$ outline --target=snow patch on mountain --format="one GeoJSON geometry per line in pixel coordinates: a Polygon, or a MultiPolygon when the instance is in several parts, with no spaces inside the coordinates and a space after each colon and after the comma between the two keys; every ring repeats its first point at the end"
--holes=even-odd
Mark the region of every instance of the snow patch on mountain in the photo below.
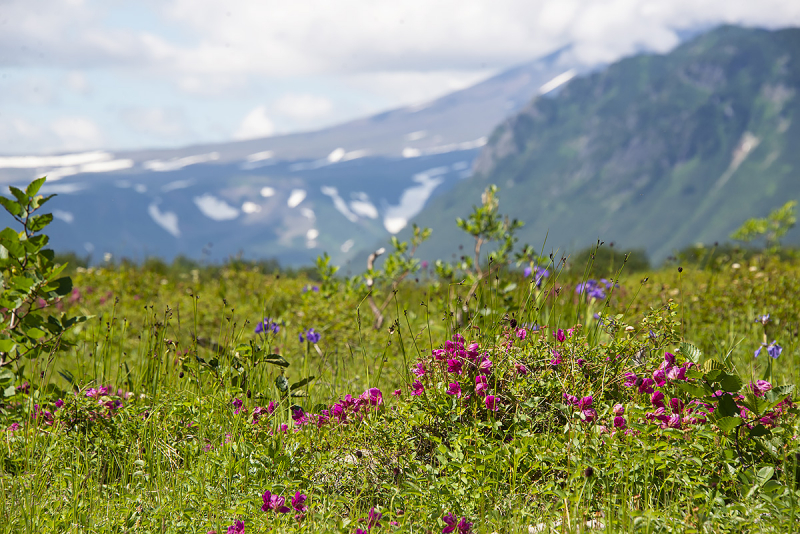
{"type": "Polygon", "coordinates": [[[237,218],[240,214],[239,210],[231,206],[226,202],[208,193],[194,198],[193,201],[204,215],[212,220],[219,221],[231,220],[237,218]]]}
{"type": "Polygon", "coordinates": [[[161,212],[158,206],[158,200],[148,206],[148,213],[153,220],[157,224],[163,229],[172,235],[177,238],[181,235],[178,224],[178,216],[173,212],[169,211],[161,212]]]}
{"type": "Polygon", "coordinates": [[[287,201],[287,206],[290,208],[295,208],[306,198],[307,194],[306,190],[300,189],[293,189],[287,201]]]}
{"type": "Polygon", "coordinates": [[[161,188],[163,192],[168,192],[176,190],[181,189],[187,188],[194,185],[194,181],[190,179],[184,180],[178,180],[170,182],[166,184],[161,188]]]}
{"type": "Polygon", "coordinates": [[[409,220],[418,214],[423,208],[428,199],[433,192],[445,180],[439,176],[449,173],[449,167],[436,167],[414,175],[412,180],[420,185],[406,189],[402,194],[398,205],[387,207],[383,221],[385,229],[394,235],[407,226],[409,220]]]}
{"type": "Polygon", "coordinates": [[[190,165],[209,162],[218,160],[220,156],[218,152],[211,152],[211,153],[168,159],[170,160],[153,160],[145,161],[141,166],[146,169],[157,172],[175,171],[190,165]]]}
{"type": "Polygon", "coordinates": [[[343,215],[350,221],[354,223],[358,221],[358,216],[352,212],[351,212],[346,203],[338,193],[337,187],[327,186],[321,187],[321,192],[332,199],[335,209],[343,215]]]}

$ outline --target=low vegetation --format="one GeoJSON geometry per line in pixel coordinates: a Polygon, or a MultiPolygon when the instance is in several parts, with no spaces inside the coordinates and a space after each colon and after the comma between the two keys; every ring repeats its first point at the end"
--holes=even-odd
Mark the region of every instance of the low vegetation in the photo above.
{"type": "Polygon", "coordinates": [[[460,226],[476,239],[474,252],[452,263],[427,264],[414,258],[415,247],[430,234],[417,228],[412,244],[398,242],[363,275],[341,279],[325,255],[318,260],[313,279],[235,262],[216,268],[168,269],[123,264],[76,268],[69,277],[47,247],[43,230],[53,217],[38,212],[47,199],[37,195],[41,180],[0,201],[22,227],[0,232],[2,285],[0,438],[0,532],[445,532],[791,532],[800,507],[800,423],[793,384],[797,383],[800,265],[773,252],[667,266],[656,271],[626,268],[631,256],[599,244],[586,256],[583,270],[571,258],[517,246],[514,232],[521,224],[501,217],[493,188],[460,226]],[[481,248],[492,241],[498,246],[489,255],[481,248]]]}

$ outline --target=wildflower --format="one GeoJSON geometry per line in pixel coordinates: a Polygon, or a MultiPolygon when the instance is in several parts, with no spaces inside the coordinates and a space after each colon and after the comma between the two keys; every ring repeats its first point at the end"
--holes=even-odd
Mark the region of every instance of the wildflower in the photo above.
{"type": "Polygon", "coordinates": [[[762,349],[766,346],[767,351],[768,355],[774,359],[778,358],[782,351],[782,347],[777,344],[775,340],[771,344],[767,345],[763,344],[754,352],[754,357],[758,357],[762,349]]]}
{"type": "Polygon", "coordinates": [[[486,395],[484,402],[488,410],[495,411],[495,412],[499,410],[499,404],[498,400],[495,396],[491,395],[486,395]]]}
{"type": "Polygon", "coordinates": [[[270,401],[266,409],[266,410],[270,415],[274,413],[275,409],[275,405],[273,401],[270,401]]]}
{"type": "Polygon", "coordinates": [[[19,430],[21,427],[19,423],[15,422],[16,423],[12,423],[7,429],[7,432],[12,433],[13,433],[19,430]]]}
{"type": "Polygon", "coordinates": [[[772,389],[772,385],[768,381],[762,380],[758,380],[755,384],[751,384],[751,388],[755,394],[762,394],[772,389]]]}
{"type": "Polygon", "coordinates": [[[462,362],[457,359],[448,359],[447,362],[448,368],[448,372],[451,373],[461,375],[462,373],[462,362]]]}
{"type": "Polygon", "coordinates": [[[655,383],[653,379],[649,378],[645,378],[639,384],[639,379],[637,379],[638,386],[638,390],[640,394],[644,394],[653,393],[654,389],[651,386],[655,383]]]}
{"type": "Polygon", "coordinates": [[[666,382],[666,374],[664,370],[659,369],[653,372],[653,379],[656,385],[659,387],[663,386],[666,382]]]}
{"type": "Polygon", "coordinates": [[[675,364],[675,355],[671,353],[667,352],[665,352],[664,359],[668,367],[674,366],[675,364]]]}
{"type": "Polygon", "coordinates": [[[459,534],[471,534],[472,530],[473,523],[467,521],[465,517],[462,517],[457,526],[459,534]]]}
{"type": "Polygon", "coordinates": [[[591,408],[586,408],[581,411],[581,415],[586,422],[589,423],[593,422],[597,417],[597,413],[595,409],[591,408]]]}
{"type": "Polygon", "coordinates": [[[562,360],[559,352],[555,350],[552,350],[552,353],[553,357],[550,362],[551,366],[556,366],[560,364],[562,360]]]}
{"type": "Polygon", "coordinates": [[[651,396],[651,403],[654,407],[659,408],[664,406],[663,401],[665,397],[661,391],[654,391],[651,396]]]}
{"type": "Polygon", "coordinates": [[[565,400],[570,404],[574,406],[577,406],[580,401],[580,399],[576,396],[563,393],[562,395],[565,400]]]}
{"type": "Polygon", "coordinates": [[[476,394],[484,394],[488,390],[488,386],[487,377],[484,375],[479,375],[475,377],[475,384],[476,382],[475,388],[476,394]]]}
{"type": "Polygon", "coordinates": [[[527,368],[524,364],[520,363],[519,363],[517,364],[516,365],[516,369],[518,374],[523,376],[527,374],[528,373],[528,369],[527,368]]]}
{"type": "Polygon", "coordinates": [[[227,530],[227,534],[243,534],[244,532],[244,523],[243,521],[239,521],[237,520],[233,525],[229,526],[227,530]]]}
{"type": "Polygon", "coordinates": [[[298,490],[295,495],[291,501],[292,507],[298,512],[303,513],[307,512],[308,509],[305,503],[307,499],[307,495],[303,494],[298,490]]]}
{"type": "Polygon", "coordinates": [[[395,389],[393,393],[394,396],[401,396],[402,392],[402,390],[400,389],[395,389]]]}
{"type": "Polygon", "coordinates": [[[446,352],[444,349],[433,349],[432,354],[437,361],[441,361],[445,358],[446,352]]]}
{"type": "Polygon", "coordinates": [[[382,404],[382,392],[377,388],[370,388],[363,393],[360,398],[368,403],[372,406],[378,406],[382,404]]]}
{"type": "Polygon", "coordinates": [[[577,365],[582,368],[585,364],[586,363],[585,359],[581,358],[578,358],[576,361],[577,365]]]}
{"type": "Polygon", "coordinates": [[[762,325],[766,325],[769,322],[770,318],[770,314],[766,314],[764,315],[760,315],[760,316],[756,318],[755,322],[758,323],[760,322],[762,325]]]}
{"type": "MultiPolygon", "coordinates": [[[[321,334],[315,331],[313,327],[305,332],[305,340],[310,343],[314,343],[315,344],[319,342],[321,338],[321,334]]],[[[304,341],[304,336],[301,332],[298,336],[301,343],[304,341]]]]}
{"type": "Polygon", "coordinates": [[[564,342],[566,338],[566,337],[565,333],[563,329],[558,329],[557,331],[553,333],[553,335],[557,340],[559,342],[564,342]]]}
{"type": "Polygon", "coordinates": [[[622,430],[626,428],[627,422],[626,424],[626,419],[620,415],[619,415],[614,418],[613,423],[615,428],[622,430]]]}
{"type": "Polygon", "coordinates": [[[262,496],[263,504],[261,510],[266,512],[270,510],[284,514],[289,512],[291,510],[285,504],[285,499],[284,497],[272,494],[268,489],[262,496]]]}
{"type": "Polygon", "coordinates": [[[447,394],[457,396],[455,397],[460,398],[462,394],[460,384],[457,380],[456,382],[452,383],[449,384],[446,392],[447,394]]]}
{"type": "Polygon", "coordinates": [[[671,408],[674,414],[681,414],[683,410],[683,402],[678,398],[671,398],[669,402],[671,408]]]}
{"type": "Polygon", "coordinates": [[[532,274],[533,270],[531,266],[526,266],[523,273],[524,277],[526,278],[530,276],[532,274]]]}
{"type": "Polygon", "coordinates": [[[369,531],[374,527],[379,527],[381,526],[379,522],[381,519],[383,514],[376,511],[374,507],[369,510],[367,525],[369,531]]]}
{"type": "Polygon", "coordinates": [[[241,399],[235,398],[232,402],[233,407],[234,405],[235,411],[234,409],[234,414],[237,415],[242,411],[242,407],[243,403],[241,399]]]}
{"type": "Polygon", "coordinates": [[[412,370],[411,372],[415,375],[419,377],[425,376],[426,372],[426,371],[424,363],[420,362],[416,364],[416,365],[412,370]]]}
{"type": "Polygon", "coordinates": [[[59,408],[63,407],[64,403],[62,399],[58,399],[54,404],[56,408],[57,409],[61,409],[59,408]]]}
{"type": "Polygon", "coordinates": [[[666,375],[667,379],[671,380],[675,380],[686,381],[686,367],[681,366],[679,367],[672,367],[668,369],[666,375]]]}
{"type": "Polygon", "coordinates": [[[623,385],[627,387],[632,387],[635,385],[637,378],[638,378],[636,374],[631,372],[629,372],[625,373],[625,379],[623,385]]]}
{"type": "Polygon", "coordinates": [[[455,516],[451,512],[442,517],[442,519],[446,526],[442,531],[442,534],[447,534],[451,533],[455,531],[457,527],[457,520],[455,516]]]}
{"type": "Polygon", "coordinates": [[[624,413],[625,409],[624,405],[620,404],[615,404],[612,410],[615,415],[618,416],[622,416],[624,413]]]}
{"type": "Polygon", "coordinates": [[[682,420],[681,416],[678,414],[674,414],[669,417],[666,423],[667,428],[671,428],[680,429],[682,420]]]}
{"type": "Polygon", "coordinates": [[[583,410],[592,406],[593,402],[593,397],[591,396],[586,396],[582,398],[581,398],[578,403],[577,405],[578,409],[583,410]]]}
{"type": "Polygon", "coordinates": [[[525,328],[518,328],[516,331],[516,337],[520,340],[525,340],[527,335],[527,332],[525,328]]]}
{"type": "Polygon", "coordinates": [[[482,371],[486,372],[490,371],[492,366],[492,362],[488,357],[487,355],[484,355],[484,358],[479,365],[479,369],[482,371]]]}
{"type": "Polygon", "coordinates": [[[265,318],[264,320],[256,324],[255,331],[256,334],[262,333],[267,334],[269,333],[276,334],[279,332],[280,328],[278,324],[274,322],[269,318],[265,318]]]}
{"type": "Polygon", "coordinates": [[[412,385],[412,395],[418,396],[423,394],[421,393],[423,393],[425,389],[422,383],[418,380],[416,380],[412,385]]]}

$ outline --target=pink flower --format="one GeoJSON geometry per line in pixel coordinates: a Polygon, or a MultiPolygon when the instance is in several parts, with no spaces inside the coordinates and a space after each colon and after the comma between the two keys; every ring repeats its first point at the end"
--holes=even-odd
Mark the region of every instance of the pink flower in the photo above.
{"type": "Polygon", "coordinates": [[[420,362],[415,365],[411,372],[418,377],[422,377],[426,374],[426,370],[424,364],[425,363],[420,362]]]}
{"type": "Polygon", "coordinates": [[[516,331],[516,337],[520,340],[525,340],[527,335],[527,332],[525,328],[518,328],[516,331]]]}
{"type": "Polygon", "coordinates": [[[553,336],[556,338],[558,342],[564,342],[566,338],[565,334],[563,329],[559,329],[555,332],[553,332],[553,336]]]}
{"type": "Polygon", "coordinates": [[[435,349],[432,351],[432,355],[433,355],[435,359],[440,361],[444,359],[446,352],[445,350],[441,349],[435,349]]]}
{"type": "Polygon", "coordinates": [[[626,420],[624,417],[620,416],[616,416],[613,421],[614,427],[621,430],[626,428],[626,420]]]}
{"type": "Polygon", "coordinates": [[[593,402],[593,397],[591,396],[586,396],[582,398],[581,398],[577,405],[577,406],[579,410],[583,410],[592,406],[593,402]]]}
{"type": "Polygon", "coordinates": [[[663,386],[666,382],[666,375],[664,370],[660,370],[653,371],[653,379],[656,385],[659,387],[663,386]]]}
{"type": "MultiPolygon", "coordinates": [[[[640,394],[646,394],[653,393],[654,389],[651,386],[655,383],[653,379],[649,378],[644,378],[639,386],[638,390],[640,394]]],[[[638,383],[638,378],[637,381],[638,383]]]]}
{"type": "Polygon", "coordinates": [[[673,415],[669,417],[666,423],[667,428],[671,428],[680,429],[682,420],[681,416],[677,414],[673,414],[673,415]]]}
{"type": "Polygon", "coordinates": [[[675,365],[675,355],[671,353],[667,352],[666,351],[664,358],[666,364],[671,367],[675,365]]]}
{"type": "Polygon", "coordinates": [[[584,419],[587,423],[590,423],[594,421],[597,417],[597,413],[595,409],[591,408],[586,408],[581,411],[581,413],[584,419]]]}
{"type": "Polygon", "coordinates": [[[563,393],[562,395],[565,400],[570,404],[574,406],[577,406],[580,401],[580,399],[576,396],[563,393]]]}
{"type": "Polygon", "coordinates": [[[612,411],[617,416],[621,416],[623,415],[625,410],[625,406],[621,404],[615,404],[612,411]]]}
{"type": "Polygon", "coordinates": [[[271,494],[271,493],[268,489],[262,496],[263,504],[261,510],[266,512],[270,510],[284,514],[289,512],[290,508],[285,505],[285,498],[281,496],[271,494]]]}
{"type": "Polygon", "coordinates": [[[460,398],[462,394],[460,383],[457,381],[453,383],[450,383],[448,388],[446,392],[447,394],[457,396],[455,397],[460,398]]]}
{"type": "Polygon", "coordinates": [[[583,367],[584,366],[586,362],[583,358],[578,358],[576,362],[579,367],[583,367]]]}
{"type": "Polygon", "coordinates": [[[396,390],[394,390],[393,395],[396,396],[401,396],[402,392],[401,388],[396,390]]]}
{"type": "Polygon", "coordinates": [[[410,394],[417,396],[422,395],[425,389],[422,383],[418,380],[416,380],[412,385],[412,393],[410,394]]]}
{"type": "Polygon", "coordinates": [[[360,397],[363,400],[367,402],[372,406],[380,406],[382,403],[382,392],[377,388],[370,388],[363,393],[360,397]]]}
{"type": "Polygon", "coordinates": [[[479,369],[482,371],[486,372],[490,371],[492,366],[492,361],[487,357],[489,356],[484,355],[484,359],[480,362],[479,369]]]}
{"type": "Polygon", "coordinates": [[[551,366],[556,366],[560,364],[562,360],[559,352],[555,350],[552,350],[552,353],[553,357],[550,362],[551,366]]]}
{"type": "Polygon", "coordinates": [[[488,390],[488,386],[487,377],[484,375],[479,375],[475,377],[476,386],[475,384],[475,390],[477,394],[484,394],[488,390]]]}
{"type": "Polygon", "coordinates": [[[627,372],[624,376],[625,376],[624,384],[622,384],[626,387],[632,387],[636,385],[637,375],[631,372],[627,372]]]}
{"type": "Polygon", "coordinates": [[[678,398],[671,398],[669,402],[670,406],[670,407],[675,414],[681,414],[683,410],[683,402],[678,398]]]}
{"type": "Polygon", "coordinates": [[[665,397],[661,391],[655,391],[651,396],[651,404],[656,407],[659,408],[664,406],[663,401],[665,397]]]}
{"type": "Polygon", "coordinates": [[[516,364],[516,369],[518,374],[523,376],[527,374],[528,373],[528,369],[527,368],[524,364],[520,363],[516,364]]]}
{"type": "Polygon", "coordinates": [[[462,361],[455,359],[447,359],[448,368],[448,372],[451,373],[461,375],[462,373],[462,361]]]}
{"type": "Polygon", "coordinates": [[[499,410],[499,404],[498,400],[495,396],[491,395],[486,395],[484,402],[488,410],[495,411],[495,412],[499,410]]]}

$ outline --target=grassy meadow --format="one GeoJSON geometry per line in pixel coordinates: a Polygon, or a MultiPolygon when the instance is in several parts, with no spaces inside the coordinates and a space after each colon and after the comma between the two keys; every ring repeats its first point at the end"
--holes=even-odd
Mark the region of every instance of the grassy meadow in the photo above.
{"type": "Polygon", "coordinates": [[[624,255],[591,254],[586,265],[514,243],[515,223],[502,218],[493,192],[457,225],[476,238],[478,252],[451,263],[416,261],[412,253],[428,234],[418,228],[410,243],[394,242],[364,275],[345,279],[321,256],[313,276],[267,273],[245,262],[181,269],[113,263],[63,271],[41,237],[48,222],[36,182],[2,204],[21,224],[0,234],[3,276],[0,384],[0,532],[338,532],[342,533],[715,532],[795,532],[800,524],[800,429],[793,385],[798,382],[800,263],[784,255],[729,252],[644,272],[627,269],[624,255]]]}

